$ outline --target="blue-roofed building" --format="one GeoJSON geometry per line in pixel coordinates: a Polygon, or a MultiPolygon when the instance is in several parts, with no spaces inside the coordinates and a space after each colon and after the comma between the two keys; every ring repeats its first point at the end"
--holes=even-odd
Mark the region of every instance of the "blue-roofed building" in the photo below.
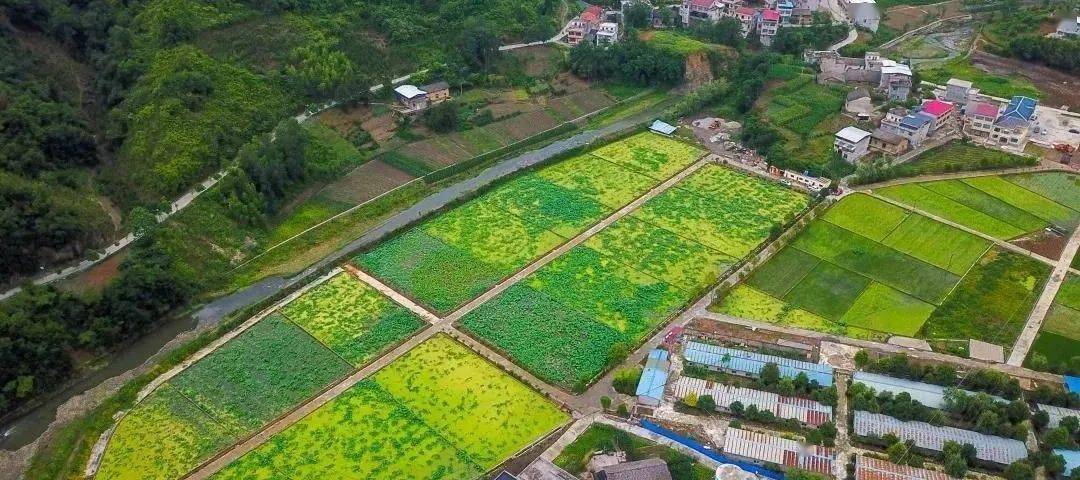
{"type": "Polygon", "coordinates": [[[935,120],[934,117],[923,112],[914,112],[901,117],[890,112],[889,116],[882,120],[880,127],[884,131],[907,139],[912,147],[916,147],[925,141],[930,132],[935,120]]]}
{"type": "Polygon", "coordinates": [[[1056,454],[1061,455],[1065,461],[1065,468],[1064,473],[1067,477],[1073,469],[1080,468],[1080,451],[1075,450],[1053,449],[1053,453],[1056,454]]]}
{"type": "Polygon", "coordinates": [[[637,387],[636,394],[638,398],[638,403],[650,406],[659,406],[662,400],[668,376],[669,360],[669,352],[661,349],[655,349],[650,352],[637,387]]]}
{"type": "Polygon", "coordinates": [[[1064,375],[1064,387],[1066,392],[1073,393],[1080,393],[1080,377],[1074,376],[1064,375]]]}
{"type": "Polygon", "coordinates": [[[1021,150],[1026,146],[1037,108],[1037,100],[1023,96],[1014,96],[994,123],[993,128],[990,133],[990,139],[1001,145],[1021,150]]]}
{"type": "Polygon", "coordinates": [[[791,19],[792,13],[795,7],[795,3],[791,0],[779,0],[776,5],[776,9],[779,13],[781,18],[781,22],[786,25],[791,23],[791,19]]]}
{"type": "Polygon", "coordinates": [[[703,366],[712,370],[725,372],[746,377],[758,377],[762,368],[769,363],[777,364],[781,376],[785,378],[794,378],[800,373],[805,373],[810,381],[825,387],[833,386],[833,370],[830,366],[724,347],[692,341],[687,343],[683,354],[687,362],[703,366]]]}

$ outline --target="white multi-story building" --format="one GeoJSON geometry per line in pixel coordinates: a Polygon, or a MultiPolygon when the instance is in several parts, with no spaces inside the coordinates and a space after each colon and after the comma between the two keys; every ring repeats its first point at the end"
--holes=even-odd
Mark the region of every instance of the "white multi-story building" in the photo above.
{"type": "Polygon", "coordinates": [[[835,150],[839,153],[843,159],[849,163],[854,163],[867,154],[868,152],[871,133],[853,126],[849,126],[842,129],[835,134],[834,145],[835,150]]]}
{"type": "Polygon", "coordinates": [[[973,102],[965,107],[964,122],[965,129],[968,133],[985,137],[989,137],[994,127],[994,123],[997,119],[999,110],[997,106],[993,104],[985,102],[973,102]]]}
{"type": "Polygon", "coordinates": [[[747,37],[753,29],[756,13],[753,8],[742,6],[744,7],[738,7],[734,12],[734,18],[739,21],[741,33],[744,37],[747,37]]]}
{"type": "Polygon", "coordinates": [[[693,22],[698,22],[702,21],[715,22],[724,16],[726,9],[725,3],[721,0],[683,0],[680,10],[683,25],[689,25],[693,22]]]}
{"type": "Polygon", "coordinates": [[[619,38],[619,27],[617,23],[609,22],[605,22],[600,24],[595,33],[596,43],[598,44],[611,44],[617,42],[619,38]]]}
{"type": "Polygon", "coordinates": [[[973,84],[969,81],[954,78],[950,78],[946,83],[945,100],[951,102],[963,105],[967,103],[973,84]]]}
{"type": "Polygon", "coordinates": [[[781,18],[778,10],[766,9],[760,12],[758,24],[758,30],[760,43],[766,47],[771,46],[772,40],[775,36],[779,28],[781,18]]]}

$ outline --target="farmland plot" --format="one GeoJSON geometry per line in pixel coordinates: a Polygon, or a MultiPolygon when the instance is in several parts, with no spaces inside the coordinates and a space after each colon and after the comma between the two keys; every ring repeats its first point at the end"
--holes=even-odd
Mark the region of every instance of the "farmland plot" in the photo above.
{"type": "Polygon", "coordinates": [[[635,171],[657,179],[665,179],[689,166],[705,152],[700,149],[685,143],[650,133],[644,132],[596,149],[593,154],[635,171]]]}
{"type": "Polygon", "coordinates": [[[498,369],[448,337],[436,336],[420,345],[271,439],[230,466],[214,478],[234,479],[278,476],[299,479],[348,478],[381,479],[418,478],[478,478],[511,455],[567,421],[569,417],[540,395],[498,369]]]}
{"type": "Polygon", "coordinates": [[[351,370],[349,365],[301,329],[277,315],[272,315],[254,325],[246,331],[211,354],[183,371],[170,381],[175,388],[218,422],[236,431],[250,431],[258,428],[345,375],[351,370]]]}
{"type": "Polygon", "coordinates": [[[354,366],[362,366],[387,347],[400,341],[423,326],[424,322],[407,309],[395,303],[371,287],[346,273],[341,273],[291,302],[283,308],[283,313],[317,339],[354,366]]]}
{"type": "Polygon", "coordinates": [[[605,229],[462,318],[462,327],[503,351],[539,377],[568,389],[580,390],[619,358],[617,352],[631,349],[720,277],[736,257],[714,247],[718,239],[737,239],[741,253],[755,249],[782,220],[791,218],[808,203],[805,196],[766,184],[764,180],[715,170],[723,167],[709,165],[605,229]],[[731,185],[729,193],[716,185],[731,185]],[[750,237],[738,229],[753,232],[750,237]]]}
{"type": "Polygon", "coordinates": [[[111,480],[174,479],[182,476],[210,456],[236,439],[238,434],[215,421],[171,385],[164,385],[149,396],[121,420],[108,445],[95,478],[111,480]]]}
{"type": "Polygon", "coordinates": [[[1037,291],[1049,272],[1036,261],[992,249],[990,241],[864,195],[848,195],[840,201],[749,277],[746,284],[727,294],[714,308],[722,313],[781,324],[867,338],[889,334],[949,339],[976,338],[1006,345],[1016,334],[1015,319],[1031,311],[1030,292],[1037,291]],[[998,331],[1005,331],[1000,337],[991,338],[998,331]]]}
{"type": "Polygon", "coordinates": [[[1025,362],[1025,366],[1058,372],[1075,373],[1078,367],[1073,358],[1080,356],[1080,277],[1070,274],[1062,284],[1055,298],[1025,362]]]}
{"type": "Polygon", "coordinates": [[[444,314],[467,302],[511,274],[656,185],[660,179],[633,171],[628,165],[644,168],[652,175],[671,175],[689,166],[702,153],[694,147],[651,133],[644,133],[600,148],[623,161],[614,163],[584,155],[520,176],[497,187],[482,196],[407,231],[354,258],[355,263],[416,301],[444,314]]]}
{"type": "Polygon", "coordinates": [[[1004,178],[1014,183],[1051,200],[1074,210],[1080,211],[1080,176],[1062,172],[1046,172],[1005,176],[1004,178]]]}
{"type": "Polygon", "coordinates": [[[997,238],[1006,240],[1017,237],[1026,233],[1023,229],[955,201],[947,197],[932,191],[918,184],[904,184],[875,190],[881,195],[926,212],[997,238]]]}

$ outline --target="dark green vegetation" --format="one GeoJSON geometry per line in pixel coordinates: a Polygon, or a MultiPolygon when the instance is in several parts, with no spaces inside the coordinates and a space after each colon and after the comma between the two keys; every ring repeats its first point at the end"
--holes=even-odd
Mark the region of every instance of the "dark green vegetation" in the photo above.
{"type": "Polygon", "coordinates": [[[990,14],[990,20],[982,31],[988,40],[987,49],[993,53],[1041,63],[1065,72],[1080,72],[1080,39],[1072,38],[1052,38],[1044,36],[1040,31],[1041,25],[1052,20],[1055,7],[1058,11],[1058,18],[1075,16],[1075,11],[1070,10],[1067,3],[1052,7],[1048,5],[1031,8],[1021,8],[1018,1],[1007,1],[1000,4],[998,9],[990,14]]]}
{"type": "Polygon", "coordinates": [[[713,478],[713,472],[708,468],[695,462],[691,457],[664,446],[658,445],[614,427],[596,422],[583,432],[556,457],[554,463],[569,472],[576,474],[584,472],[590,458],[597,452],[612,452],[619,451],[626,452],[628,461],[642,460],[648,458],[660,458],[665,461],[674,480],[708,480],[713,478]]]}
{"type": "Polygon", "coordinates": [[[946,389],[944,405],[939,410],[928,407],[911,398],[908,393],[903,392],[894,396],[891,392],[877,392],[863,384],[854,382],[848,392],[853,409],[885,414],[904,421],[921,421],[936,425],[946,425],[958,428],[973,430],[987,434],[1022,440],[1027,437],[1028,429],[1022,423],[1030,417],[1030,410],[1022,399],[1010,402],[1000,401],[984,393],[971,394],[958,389],[946,389]]]}
{"type": "MultiPolygon", "coordinates": [[[[1004,373],[995,370],[985,369],[971,371],[960,377],[953,366],[946,364],[930,365],[911,363],[905,355],[894,355],[873,359],[864,350],[856,353],[855,360],[858,367],[865,370],[899,378],[903,378],[948,387],[961,387],[966,390],[980,391],[1012,400],[1020,398],[1022,391],[1018,380],[1004,373]]],[[[1053,389],[1039,389],[1037,398],[1032,401],[1061,404],[1049,398],[1056,394],[1053,389]]]]}
{"type": "Polygon", "coordinates": [[[890,166],[882,160],[859,165],[851,182],[854,185],[869,184],[899,178],[913,177],[921,175],[979,170],[1002,169],[1037,165],[1038,158],[1011,154],[1000,150],[990,149],[959,141],[955,141],[923,153],[913,160],[897,166],[890,166]]]}
{"type": "Polygon", "coordinates": [[[595,46],[588,42],[582,42],[571,50],[569,60],[571,71],[577,75],[590,80],[614,80],[637,85],[674,85],[684,78],[686,56],[685,52],[659,47],[649,43],[639,41],[632,37],[611,47],[595,46]]]}

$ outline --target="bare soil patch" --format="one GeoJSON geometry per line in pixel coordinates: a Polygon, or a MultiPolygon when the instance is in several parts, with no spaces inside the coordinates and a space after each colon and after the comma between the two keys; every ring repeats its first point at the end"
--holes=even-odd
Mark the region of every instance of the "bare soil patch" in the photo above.
{"type": "Polygon", "coordinates": [[[889,8],[886,13],[884,23],[892,29],[904,32],[923,26],[938,20],[963,14],[961,1],[956,0],[934,4],[916,6],[908,5],[898,5],[889,8]]]}
{"type": "Polygon", "coordinates": [[[411,181],[415,178],[411,175],[379,160],[372,160],[358,167],[341,179],[327,186],[322,192],[327,198],[338,201],[358,204],[371,199],[392,189],[411,181]]]}
{"type": "Polygon", "coordinates": [[[98,293],[113,279],[119,275],[118,267],[128,255],[128,250],[125,249],[79,274],[68,278],[57,284],[60,289],[75,293],[98,293]]]}
{"type": "Polygon", "coordinates": [[[369,106],[360,106],[348,108],[341,106],[328,109],[318,114],[315,118],[316,121],[336,131],[343,136],[347,136],[357,125],[361,125],[366,121],[370,120],[373,116],[372,108],[369,106]]]}
{"type": "Polygon", "coordinates": [[[1048,258],[1056,260],[1059,259],[1067,242],[1067,237],[1044,232],[1040,232],[1024,238],[1012,241],[1013,244],[1048,258]]]}
{"type": "Polygon", "coordinates": [[[539,46],[527,47],[511,51],[511,56],[522,62],[524,66],[524,70],[527,75],[535,77],[551,70],[555,64],[555,60],[561,57],[563,54],[559,48],[548,45],[541,45],[539,46]]]}
{"type": "Polygon", "coordinates": [[[1063,72],[1038,64],[1010,58],[1005,58],[982,51],[977,50],[972,53],[970,58],[973,64],[979,69],[993,74],[1002,75],[1018,74],[1026,78],[1046,95],[1040,103],[1047,106],[1058,107],[1065,105],[1074,110],[1080,106],[1080,79],[1063,72]]]}

